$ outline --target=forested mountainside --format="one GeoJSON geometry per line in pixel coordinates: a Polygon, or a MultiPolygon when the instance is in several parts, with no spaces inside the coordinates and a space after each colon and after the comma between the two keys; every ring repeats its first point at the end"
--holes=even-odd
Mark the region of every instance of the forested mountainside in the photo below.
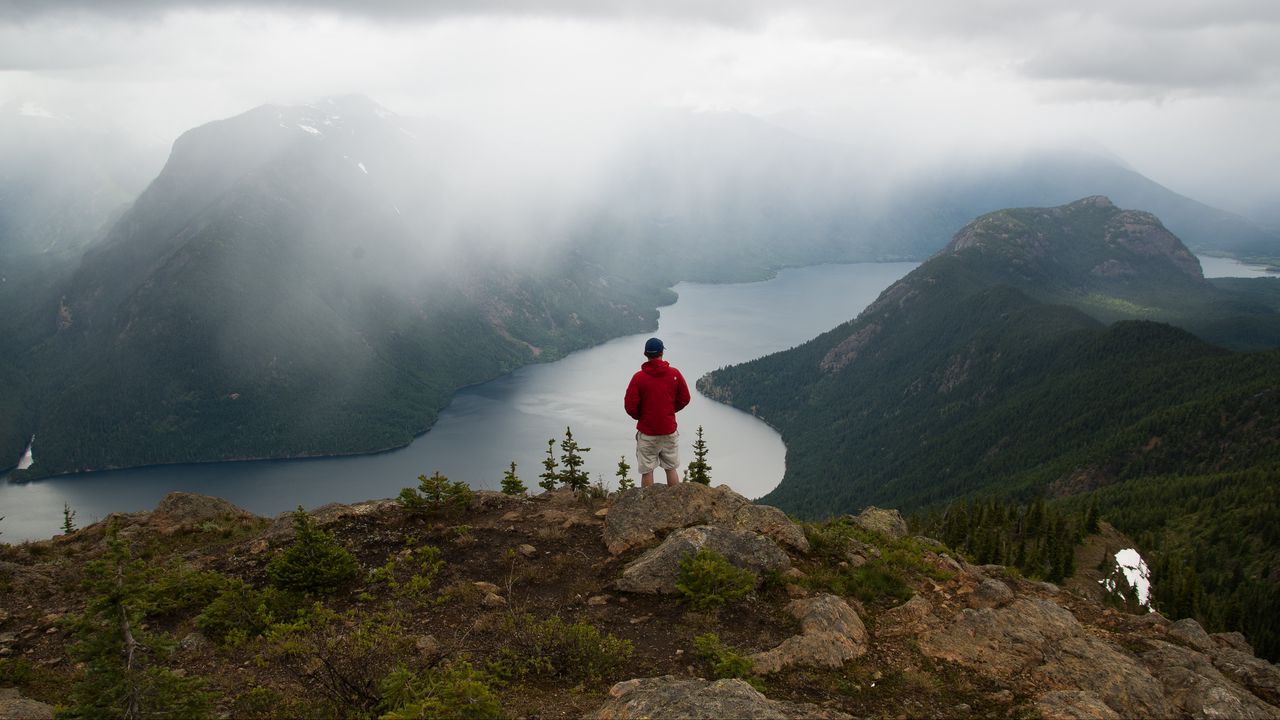
{"type": "MultiPolygon", "coordinates": [[[[6,164],[5,187],[28,188],[21,197],[0,188],[0,256],[11,259],[0,270],[0,465],[11,465],[35,434],[37,464],[24,477],[154,463],[365,452],[401,445],[429,426],[457,388],[612,337],[653,328],[657,307],[674,299],[667,287],[682,279],[722,281],[758,278],[787,265],[918,257],[934,252],[961,221],[1009,199],[1055,203],[1094,188],[1149,198],[1187,223],[1206,249],[1227,237],[1262,237],[1244,219],[1217,222],[1215,212],[1099,157],[1049,154],[923,181],[904,180],[889,203],[875,193],[878,182],[855,151],[797,136],[754,118],[735,114],[661,115],[589,172],[549,149],[509,154],[463,128],[398,116],[363,97],[344,97],[300,107],[266,106],[191,130],[178,139],[163,170],[126,211],[115,203],[128,183],[105,171],[55,161],[6,164]],[[58,173],[80,179],[59,185],[58,173]]],[[[1199,330],[1213,341],[1266,346],[1279,332],[1270,311],[1247,313],[1199,330]]]]}
{"type": "Polygon", "coordinates": [[[1252,602],[1275,608],[1280,545],[1270,528],[1280,524],[1275,482],[1280,469],[1280,351],[1231,352],[1168,324],[1122,317],[1153,317],[1197,328],[1244,328],[1232,341],[1250,347],[1270,338],[1256,329],[1274,327],[1267,303],[1277,279],[1222,283],[1204,282],[1194,257],[1149,214],[1121,210],[1099,197],[1061,207],[1002,211],[979,219],[957,234],[948,248],[890,288],[858,318],[794,349],[712,373],[698,383],[704,393],[755,413],[779,429],[788,447],[786,476],[764,500],[804,516],[819,517],[872,503],[919,510],[962,498],[992,495],[1025,499],[1043,495],[1078,504],[1095,499],[1103,516],[1161,551],[1167,577],[1189,567],[1203,594],[1200,609],[1220,626],[1249,621],[1221,604],[1252,602]]]}

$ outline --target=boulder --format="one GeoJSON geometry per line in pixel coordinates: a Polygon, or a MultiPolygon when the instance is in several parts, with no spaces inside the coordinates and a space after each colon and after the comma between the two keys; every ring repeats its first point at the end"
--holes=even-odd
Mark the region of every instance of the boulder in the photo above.
{"type": "Polygon", "coordinates": [[[1172,709],[1164,697],[1164,688],[1143,666],[1111,644],[1089,635],[1069,611],[1047,600],[1019,598],[1003,608],[966,609],[940,629],[921,638],[921,650],[927,656],[956,663],[999,682],[1011,685],[1026,685],[1028,690],[1046,686],[1066,690],[1086,690],[1094,693],[1122,717],[1169,717],[1172,709]]]}
{"type": "Polygon", "coordinates": [[[770,538],[785,547],[804,553],[808,553],[808,543],[801,529],[776,508],[755,504],[723,485],[714,487],[688,482],[673,486],[657,485],[647,488],[635,488],[619,493],[604,520],[603,539],[610,553],[617,555],[632,549],[655,545],[662,535],[670,531],[700,525],[750,531],[770,538]]]}
{"type": "Polygon", "coordinates": [[[868,634],[859,616],[844,600],[832,594],[822,594],[815,597],[795,600],[786,606],[786,610],[801,623],[802,633],[786,640],[775,648],[752,656],[754,671],[764,674],[776,673],[786,667],[799,666],[839,668],[847,661],[867,653],[868,634]]]}
{"type": "Polygon", "coordinates": [[[1224,675],[1237,683],[1262,700],[1273,705],[1280,706],[1280,667],[1265,660],[1254,656],[1252,650],[1246,652],[1233,648],[1224,648],[1215,653],[1212,658],[1213,665],[1224,675]]]}
{"type": "Polygon", "coordinates": [[[1173,640],[1201,652],[1210,652],[1216,648],[1214,641],[1196,620],[1189,618],[1185,618],[1172,623],[1167,629],[1167,636],[1173,640]]]}
{"type": "Polygon", "coordinates": [[[680,565],[684,558],[706,548],[721,554],[733,565],[750,570],[757,575],[757,583],[762,573],[769,570],[786,571],[790,566],[790,558],[771,540],[746,530],[733,530],[712,526],[697,526],[672,533],[661,545],[646,552],[626,566],[615,586],[621,591],[657,594],[675,594],[680,565]]]}
{"type": "Polygon", "coordinates": [[[27,698],[14,688],[0,688],[0,718],[19,720],[54,720],[54,706],[27,698]]]}
{"type": "Polygon", "coordinates": [[[876,631],[877,637],[898,637],[905,636],[916,637],[939,626],[940,622],[933,614],[931,603],[923,595],[917,594],[905,603],[881,613],[877,619],[876,631]]]}
{"type": "Polygon", "coordinates": [[[1212,665],[1207,656],[1192,649],[1157,640],[1152,642],[1155,648],[1141,655],[1143,660],[1163,685],[1169,701],[1187,716],[1198,718],[1237,718],[1245,720],[1280,717],[1280,708],[1268,704],[1227,678],[1212,665]]]}
{"type": "Polygon", "coordinates": [[[1014,594],[1007,584],[999,580],[987,579],[982,581],[968,599],[968,603],[971,608],[979,609],[1000,607],[1014,600],[1014,594]]]}
{"type": "Polygon", "coordinates": [[[148,516],[148,523],[162,528],[185,529],[197,528],[204,523],[219,520],[241,520],[252,519],[256,516],[221,498],[185,492],[171,492],[165,496],[148,516]]]}
{"type": "Polygon", "coordinates": [[[1120,720],[1120,716],[1100,699],[1096,694],[1088,691],[1077,690],[1075,691],[1055,691],[1044,694],[1036,702],[1036,709],[1044,720],[1120,720]]]}
{"type": "Polygon", "coordinates": [[[858,516],[847,516],[850,522],[866,530],[878,533],[894,539],[906,538],[910,531],[905,521],[896,509],[885,510],[872,506],[865,508],[858,516]]]}
{"type": "Polygon", "coordinates": [[[743,680],[731,679],[712,681],[667,675],[662,677],[632,679],[615,684],[609,691],[610,699],[594,712],[585,716],[591,720],[638,720],[642,718],[677,718],[695,720],[719,720],[723,718],[739,718],[745,720],[785,720],[793,718],[811,718],[817,720],[851,720],[851,715],[810,704],[770,700],[743,680]]]}
{"type": "Polygon", "coordinates": [[[1225,632],[1215,633],[1210,636],[1218,647],[1233,649],[1251,655],[1255,654],[1254,649],[1241,632],[1225,632]]]}

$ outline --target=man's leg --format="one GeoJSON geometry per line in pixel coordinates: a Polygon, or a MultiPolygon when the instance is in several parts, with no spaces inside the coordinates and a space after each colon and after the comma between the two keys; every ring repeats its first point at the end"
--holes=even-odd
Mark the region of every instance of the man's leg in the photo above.
{"type": "MultiPolygon", "coordinates": [[[[673,468],[673,469],[665,469],[667,482],[668,485],[675,485],[680,482],[677,470],[673,468]]],[[[652,482],[651,473],[650,475],[650,483],[652,482]]]]}
{"type": "MultiPolygon", "coordinates": [[[[644,488],[651,487],[653,484],[653,470],[647,471],[649,472],[642,473],[641,480],[641,487],[644,488]]],[[[668,471],[669,474],[672,471],[668,471]]]]}

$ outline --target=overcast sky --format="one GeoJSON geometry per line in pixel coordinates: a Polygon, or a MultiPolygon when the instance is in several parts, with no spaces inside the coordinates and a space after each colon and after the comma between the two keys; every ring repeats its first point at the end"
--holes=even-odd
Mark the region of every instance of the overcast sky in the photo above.
{"type": "Polygon", "coordinates": [[[335,94],[364,93],[396,112],[494,124],[536,118],[540,126],[655,108],[742,111],[800,128],[934,152],[958,143],[1093,142],[1106,147],[1155,180],[1211,203],[1239,208],[1280,198],[1280,0],[1076,0],[1051,4],[1032,0],[903,0],[875,3],[852,0],[782,3],[753,0],[312,0],[308,2],[207,0],[0,0],[0,102],[34,102],[61,113],[97,113],[166,143],[186,128],[267,102],[300,103],[335,94]]]}

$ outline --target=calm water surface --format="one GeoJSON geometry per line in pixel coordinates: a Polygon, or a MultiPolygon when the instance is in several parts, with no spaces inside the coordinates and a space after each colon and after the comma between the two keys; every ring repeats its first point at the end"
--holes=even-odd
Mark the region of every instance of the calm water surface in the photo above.
{"type": "MultiPolygon", "coordinates": [[[[294,508],[393,496],[423,473],[437,471],[480,489],[497,489],[505,467],[514,459],[523,482],[534,490],[548,438],[561,438],[567,425],[588,448],[586,470],[612,486],[618,458],[624,454],[634,466],[634,424],[622,410],[622,395],[631,376],[643,361],[644,334],[617,339],[552,363],[525,367],[507,376],[459,392],[431,430],[403,449],[377,455],[337,458],[166,466],[86,474],[22,484],[0,483],[0,542],[49,537],[59,531],[64,501],[76,510],[81,527],[114,512],[150,509],[168,492],[179,490],[220,496],[257,514],[271,515],[294,508]]],[[[766,282],[733,285],[679,284],[679,302],[662,310],[657,334],[667,343],[666,359],[682,371],[691,385],[707,371],[794,346],[855,316],[886,287],[915,267],[915,262],[818,266],[785,270],[766,282]]],[[[688,463],[695,427],[704,426],[714,484],[728,484],[746,496],[757,497],[771,490],[783,476],[785,449],[777,433],[754,417],[695,395],[692,404],[678,416],[682,434],[682,460],[688,463]]],[[[39,463],[39,438],[33,455],[39,463]]]]}

